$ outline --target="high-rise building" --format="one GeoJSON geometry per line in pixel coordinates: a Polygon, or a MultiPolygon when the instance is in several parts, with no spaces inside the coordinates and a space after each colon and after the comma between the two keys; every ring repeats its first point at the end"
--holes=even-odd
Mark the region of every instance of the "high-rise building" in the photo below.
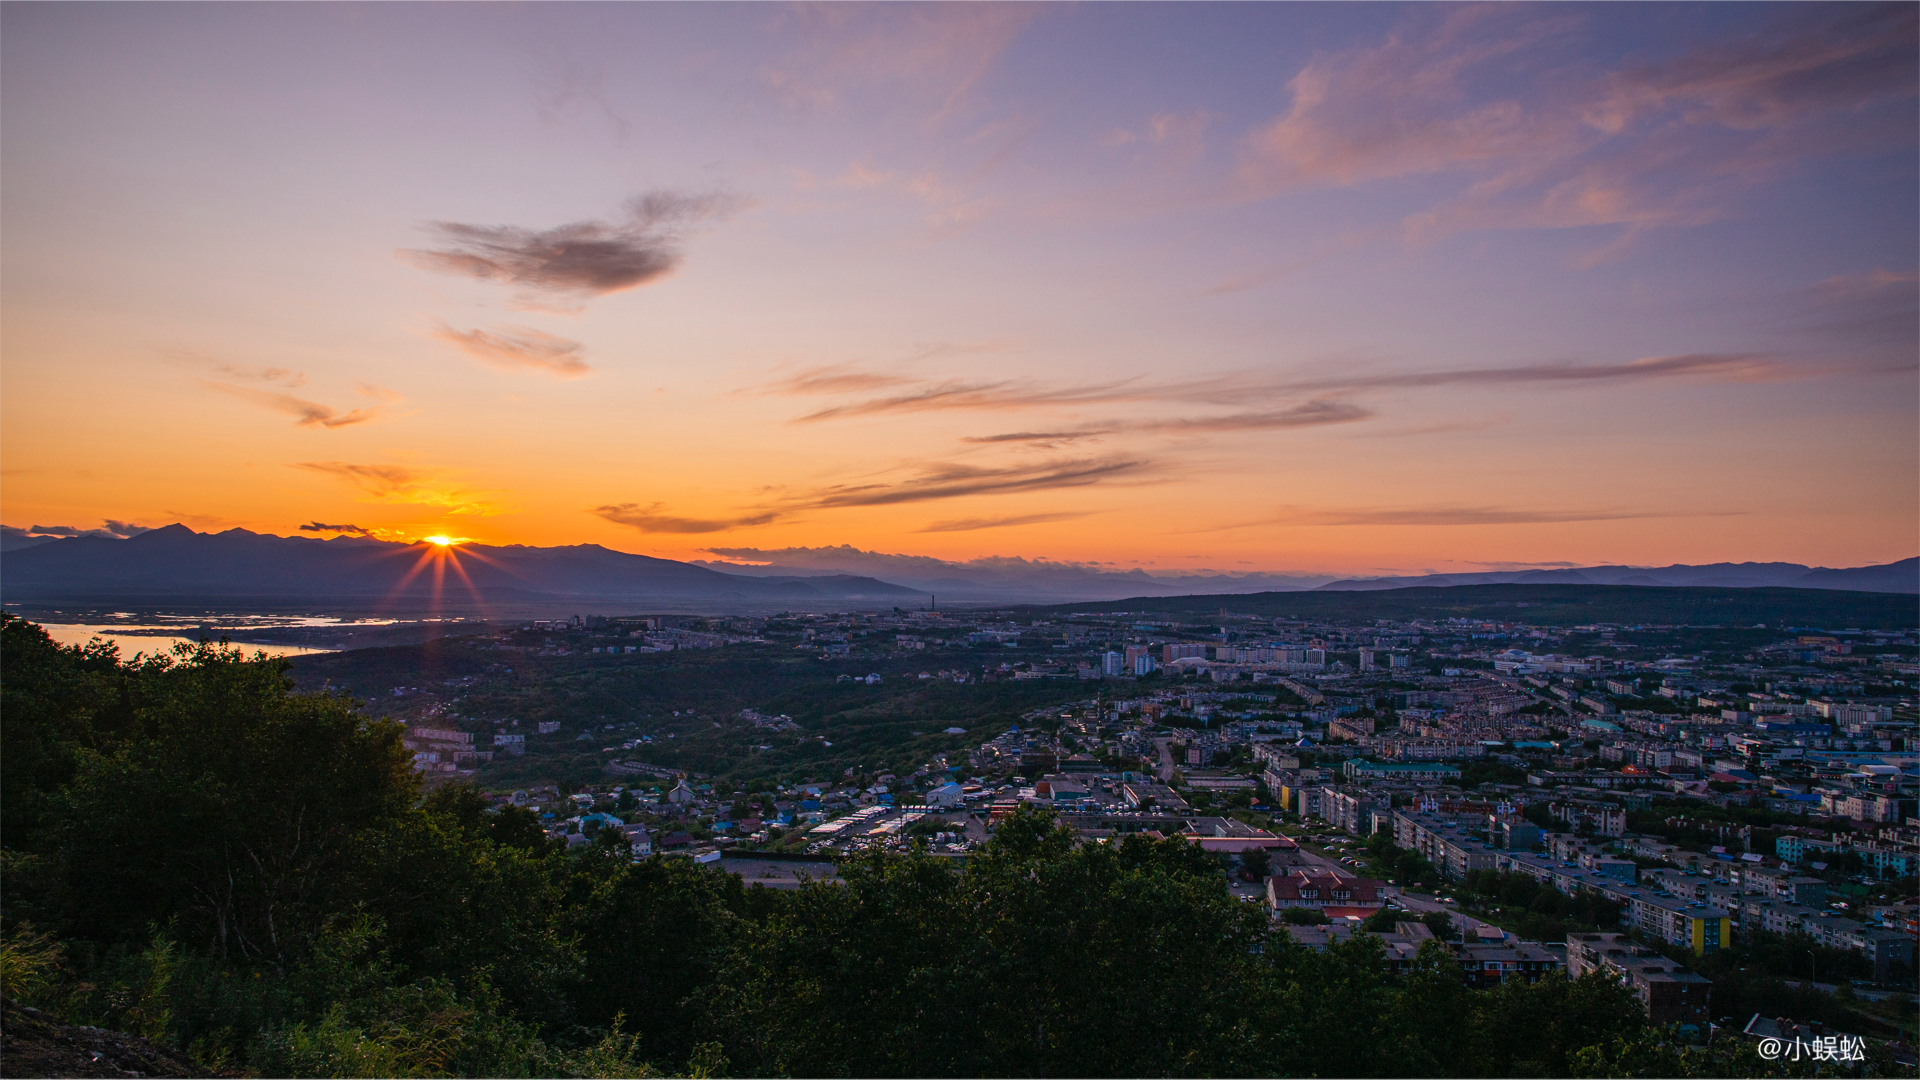
{"type": "Polygon", "coordinates": [[[1125,672],[1136,676],[1143,675],[1156,669],[1158,665],[1154,661],[1154,647],[1145,645],[1131,645],[1126,647],[1124,658],[1125,672]]]}

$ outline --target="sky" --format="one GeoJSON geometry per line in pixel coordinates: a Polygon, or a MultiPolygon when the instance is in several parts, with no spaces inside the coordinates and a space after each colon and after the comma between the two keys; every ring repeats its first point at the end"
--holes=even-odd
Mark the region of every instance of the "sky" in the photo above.
{"type": "Polygon", "coordinates": [[[1883,563],[1920,553],[1920,219],[1915,4],[1152,4],[5,4],[0,14],[0,521],[16,529],[123,534],[178,521],[196,529],[574,544],[689,560],[834,545],[959,560],[1007,555],[1145,569],[1383,574],[1535,566],[1781,560],[1833,567],[1883,563]]]}

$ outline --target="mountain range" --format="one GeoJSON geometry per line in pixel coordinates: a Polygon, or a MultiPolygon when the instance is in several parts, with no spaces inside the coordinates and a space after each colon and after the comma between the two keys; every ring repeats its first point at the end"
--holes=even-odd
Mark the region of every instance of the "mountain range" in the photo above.
{"type": "Polygon", "coordinates": [[[1153,575],[1139,569],[1123,571],[1084,565],[1001,557],[954,562],[921,556],[887,554],[843,546],[781,549],[718,549],[714,553],[754,562],[699,560],[695,564],[734,574],[799,577],[811,574],[848,573],[876,577],[961,602],[1004,599],[1011,593],[1035,600],[1038,594],[1072,600],[1115,600],[1135,597],[1301,591],[1346,591],[1498,584],[1594,584],[1689,587],[1779,587],[1920,593],[1920,558],[1883,565],[1843,569],[1817,568],[1795,563],[1725,563],[1655,567],[1605,566],[1497,571],[1370,578],[1340,578],[1335,575],[1195,572],[1153,575]]]}
{"type": "Polygon", "coordinates": [[[1912,558],[1889,564],[1845,569],[1814,568],[1794,563],[1725,563],[1651,568],[1614,566],[1339,580],[1318,587],[1322,592],[1490,584],[1580,584],[1739,588],[1780,587],[1879,592],[1920,593],[1920,559],[1912,558]]]}
{"type": "Polygon", "coordinates": [[[93,535],[47,539],[6,529],[0,589],[9,601],[34,603],[302,601],[386,605],[585,601],[614,604],[648,601],[763,606],[838,603],[921,606],[934,598],[955,603],[1047,603],[1190,595],[1306,591],[1330,592],[1498,584],[1777,587],[1920,594],[1920,559],[1849,569],[1814,568],[1792,563],[1731,563],[1653,568],[1606,566],[1361,579],[1325,575],[1221,574],[1151,575],[1142,570],[1013,558],[956,561],[864,551],[854,547],[721,550],[730,561],[683,562],[618,552],[595,544],[545,547],[462,544],[452,549],[359,537],[284,537],[238,529],[206,534],[177,523],[124,538],[93,535]]]}
{"type": "Polygon", "coordinates": [[[200,534],[180,523],[121,539],[93,536],[63,538],[9,551],[0,567],[0,586],[9,601],[39,602],[197,598],[212,602],[245,599],[417,604],[440,596],[448,603],[571,599],[801,602],[810,601],[921,602],[916,591],[853,574],[740,577],[676,561],[618,552],[596,545],[543,547],[461,544],[454,548],[345,536],[328,539],[277,536],[240,529],[200,534]]]}

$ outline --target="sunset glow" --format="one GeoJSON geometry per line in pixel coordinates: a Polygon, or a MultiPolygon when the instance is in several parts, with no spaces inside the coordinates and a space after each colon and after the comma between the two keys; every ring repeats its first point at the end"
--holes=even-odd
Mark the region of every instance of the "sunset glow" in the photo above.
{"type": "Polygon", "coordinates": [[[774,562],[783,549],[841,546],[949,559],[1016,556],[1149,569],[1393,574],[1535,566],[1777,560],[1838,567],[1887,562],[1919,552],[1915,7],[1796,5],[573,5],[13,5],[4,10],[4,307],[0,311],[0,520],[19,528],[191,528],[484,544],[592,544],[665,558],[774,562]]]}

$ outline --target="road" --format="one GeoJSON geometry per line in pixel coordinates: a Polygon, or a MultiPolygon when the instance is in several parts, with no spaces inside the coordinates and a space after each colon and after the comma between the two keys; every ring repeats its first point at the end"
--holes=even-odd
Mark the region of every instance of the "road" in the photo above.
{"type": "Polygon", "coordinates": [[[1425,913],[1438,911],[1447,913],[1452,919],[1456,927],[1469,934],[1477,933],[1479,927],[1486,926],[1504,934],[1499,928],[1460,912],[1430,897],[1406,893],[1395,887],[1387,887],[1386,894],[1402,907],[1412,912],[1425,913]]]}
{"type": "MultiPolygon", "coordinates": [[[[1860,999],[1879,1001],[1892,997],[1899,996],[1904,992],[1896,991],[1877,991],[1855,987],[1854,992],[1860,999]]],[[[1813,988],[1821,992],[1831,994],[1837,993],[1839,986],[1835,984],[1817,983],[1812,984],[1813,988]]],[[[1797,988],[1805,985],[1803,981],[1795,980],[1782,980],[1787,986],[1797,988]]]]}

